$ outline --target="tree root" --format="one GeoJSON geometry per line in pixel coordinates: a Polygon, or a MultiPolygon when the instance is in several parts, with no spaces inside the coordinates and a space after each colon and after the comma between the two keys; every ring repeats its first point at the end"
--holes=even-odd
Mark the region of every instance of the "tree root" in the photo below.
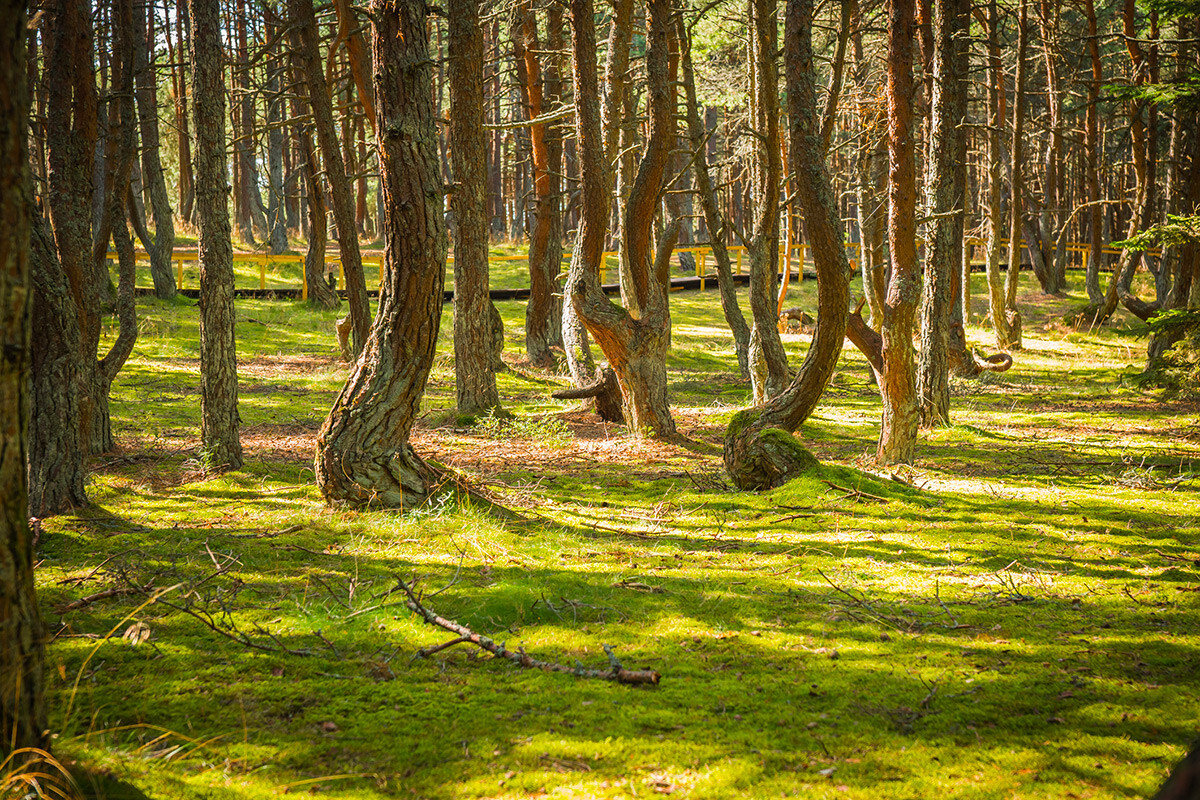
{"type": "Polygon", "coordinates": [[[417,654],[424,658],[446,648],[462,643],[473,644],[497,657],[509,660],[523,668],[570,674],[583,678],[607,680],[630,685],[658,684],[662,676],[654,670],[626,670],[615,655],[610,645],[602,645],[609,660],[609,669],[586,669],[579,662],[573,667],[534,658],[520,648],[516,651],[508,650],[503,642],[497,643],[485,636],[478,634],[461,624],[438,615],[426,607],[412,587],[401,579],[396,580],[407,596],[406,606],[421,617],[427,623],[456,634],[456,638],[440,645],[421,649],[417,654]]]}

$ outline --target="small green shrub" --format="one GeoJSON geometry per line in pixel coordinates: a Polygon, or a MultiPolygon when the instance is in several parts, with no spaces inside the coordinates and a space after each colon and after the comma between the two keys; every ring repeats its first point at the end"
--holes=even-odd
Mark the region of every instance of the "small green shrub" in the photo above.
{"type": "Polygon", "coordinates": [[[1173,309],[1158,314],[1148,322],[1152,335],[1176,340],[1161,356],[1149,365],[1150,378],[1173,394],[1192,396],[1200,394],[1200,309],[1173,309]]]}
{"type": "Polygon", "coordinates": [[[552,416],[524,417],[518,416],[503,416],[491,413],[476,420],[475,431],[486,438],[497,439],[533,439],[551,443],[562,444],[571,440],[573,435],[569,427],[563,420],[552,416]]]}

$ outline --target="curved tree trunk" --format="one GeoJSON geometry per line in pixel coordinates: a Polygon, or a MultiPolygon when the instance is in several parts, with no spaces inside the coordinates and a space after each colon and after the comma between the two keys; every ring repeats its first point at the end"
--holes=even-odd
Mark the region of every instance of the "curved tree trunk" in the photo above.
{"type": "MultiPolygon", "coordinates": [[[[300,168],[304,177],[308,201],[306,205],[309,227],[304,263],[305,277],[309,305],[315,308],[334,309],[340,307],[340,298],[326,280],[327,210],[324,188],[320,184],[318,162],[311,132],[307,127],[300,126],[296,131],[301,160],[300,168]]],[[[296,117],[302,114],[298,107],[302,103],[298,97],[292,101],[296,108],[296,117]]],[[[343,345],[343,357],[349,360],[351,355],[348,346],[343,345]]]]}
{"type": "Polygon", "coordinates": [[[776,300],[776,283],[779,270],[779,198],[781,179],[778,86],[776,55],[778,50],[775,0],[750,0],[750,41],[752,123],[756,133],[754,151],[755,218],[753,232],[748,246],[750,285],[750,303],[753,321],[750,343],[751,376],[754,404],[762,404],[787,387],[790,378],[786,356],[778,330],[778,308],[776,300]]]}
{"type": "Polygon", "coordinates": [[[134,49],[134,73],[141,144],[141,167],[143,180],[148,188],[155,226],[153,246],[146,246],[150,256],[150,268],[156,296],[162,299],[172,299],[176,294],[175,276],[170,266],[174,245],[174,221],[161,162],[155,60],[153,56],[155,51],[154,10],[141,3],[134,10],[140,17],[137,27],[138,34],[134,49]]]}
{"type": "Polygon", "coordinates": [[[243,463],[237,406],[237,376],[235,339],[234,280],[228,199],[224,93],[219,0],[189,0],[192,24],[191,46],[193,109],[196,120],[205,122],[196,126],[195,202],[199,228],[200,304],[201,438],[207,464],[213,470],[238,469],[243,463]]]}
{"type": "Polygon", "coordinates": [[[812,344],[792,384],[763,408],[738,413],[725,433],[724,463],[732,479],[741,489],[762,489],[781,484],[796,472],[811,468],[816,460],[790,436],[806,420],[818,403],[839,359],[846,330],[850,271],[843,240],[841,223],[825,156],[825,141],[817,114],[811,37],[813,0],[788,0],[785,23],[785,71],[789,109],[790,166],[796,180],[797,203],[805,212],[805,222],[817,274],[819,312],[812,344]]]}
{"type": "Polygon", "coordinates": [[[677,36],[680,42],[682,81],[685,93],[685,116],[688,127],[689,143],[694,152],[693,164],[697,192],[699,196],[717,274],[722,310],[733,337],[735,351],[741,375],[746,378],[750,377],[748,354],[750,331],[738,302],[730,258],[725,243],[726,221],[720,213],[707,158],[707,135],[700,115],[691,56],[691,43],[681,14],[677,20],[677,36]]]}
{"type": "Polygon", "coordinates": [[[437,474],[416,455],[408,441],[433,360],[441,314],[447,244],[432,97],[433,74],[428,45],[425,4],[419,0],[374,0],[370,13],[375,22],[373,52],[379,157],[385,202],[382,223],[386,243],[384,276],[379,305],[366,346],[318,435],[315,464],[316,481],[326,501],[413,509],[426,499],[437,483],[437,474]]]}
{"type": "Polygon", "coordinates": [[[477,0],[448,0],[448,77],[450,89],[450,115],[449,136],[454,184],[451,200],[455,227],[454,294],[454,344],[457,408],[460,413],[470,414],[499,406],[499,401],[492,355],[493,310],[488,289],[488,229],[486,215],[486,184],[487,140],[483,125],[483,85],[484,45],[477,0]]]}
{"type": "Polygon", "coordinates": [[[25,56],[27,32],[24,0],[4,0],[0,5],[0,83],[6,90],[0,93],[0,218],[6,222],[0,235],[0,349],[5,355],[0,361],[0,485],[6,487],[0,495],[0,751],[0,762],[7,765],[10,748],[46,747],[46,717],[43,699],[43,632],[34,587],[34,555],[26,492],[26,436],[30,413],[28,378],[31,340],[30,219],[34,211],[27,148],[29,100],[25,56]]]}
{"type": "Polygon", "coordinates": [[[887,98],[888,108],[889,196],[888,232],[891,268],[881,333],[882,370],[879,381],[883,405],[882,425],[876,459],[881,464],[907,463],[913,460],[918,428],[918,406],[915,388],[915,369],[912,339],[921,283],[915,244],[916,183],[911,99],[913,90],[912,47],[914,36],[914,0],[893,0],[889,9],[887,98]]]}
{"type": "Polygon", "coordinates": [[[112,7],[114,47],[113,68],[113,93],[110,102],[105,206],[99,230],[94,240],[93,256],[98,270],[107,277],[106,258],[110,238],[118,255],[118,291],[114,304],[119,326],[118,335],[108,353],[98,361],[91,380],[92,414],[88,446],[92,454],[108,452],[115,448],[109,409],[109,398],[112,382],[132,351],[137,332],[136,311],[134,300],[135,266],[134,248],[128,225],[128,200],[136,146],[134,95],[134,55],[137,48],[134,24],[133,0],[115,0],[112,7]]]}
{"type": "Polygon", "coordinates": [[[341,262],[345,281],[356,356],[361,354],[371,323],[370,311],[357,234],[353,196],[334,122],[331,99],[318,48],[318,34],[312,0],[288,0],[287,6],[291,25],[292,54],[304,79],[305,90],[313,116],[314,126],[332,202],[341,262]]]}
{"type": "Polygon", "coordinates": [[[647,18],[647,92],[650,117],[648,142],[624,214],[624,246],[630,260],[633,288],[642,312],[639,320],[606,299],[599,285],[599,269],[607,226],[609,182],[597,102],[593,8],[590,0],[572,0],[573,58],[579,151],[583,189],[583,217],[576,247],[579,269],[573,264],[567,288],[572,304],[616,374],[621,387],[626,421],[633,435],[670,439],[676,436],[675,424],[669,410],[665,359],[670,337],[670,318],[667,291],[655,277],[650,233],[664,186],[664,177],[674,139],[675,96],[670,76],[670,59],[674,28],[672,0],[650,0],[647,18]]]}
{"type": "Polygon", "coordinates": [[[967,107],[967,38],[969,31],[969,3],[965,0],[940,0],[934,6],[932,116],[930,123],[930,155],[926,185],[926,204],[933,219],[929,238],[920,316],[920,343],[917,378],[921,420],[926,426],[947,425],[950,421],[949,363],[952,314],[952,284],[961,272],[966,145],[964,126],[967,107]]]}

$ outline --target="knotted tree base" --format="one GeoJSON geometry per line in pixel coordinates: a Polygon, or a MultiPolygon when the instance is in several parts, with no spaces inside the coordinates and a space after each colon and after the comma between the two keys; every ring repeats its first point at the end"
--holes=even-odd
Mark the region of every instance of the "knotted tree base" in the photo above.
{"type": "Polygon", "coordinates": [[[329,446],[319,449],[315,467],[322,492],[328,502],[340,502],[352,505],[413,510],[423,505],[446,485],[450,478],[439,470],[423,461],[409,444],[405,443],[393,450],[378,454],[349,452],[339,452],[329,446]]]}
{"type": "Polygon", "coordinates": [[[761,412],[757,410],[747,410],[735,414],[726,431],[724,441],[724,463],[727,471],[736,486],[742,490],[764,490],[780,486],[800,474],[817,469],[820,464],[813,454],[796,441],[794,436],[779,428],[762,428],[757,425],[761,412]]]}

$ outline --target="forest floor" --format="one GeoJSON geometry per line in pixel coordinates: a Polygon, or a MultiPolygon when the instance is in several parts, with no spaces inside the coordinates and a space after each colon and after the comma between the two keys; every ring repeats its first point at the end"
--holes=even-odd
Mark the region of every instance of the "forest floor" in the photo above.
{"type": "MultiPolygon", "coordinates": [[[[77,766],[85,786],[108,797],[252,799],[294,790],[338,797],[509,798],[559,797],[1104,798],[1149,796],[1200,728],[1200,402],[1167,399],[1133,381],[1145,354],[1144,325],[1123,317],[1104,331],[1074,331],[1059,320],[1081,297],[1022,296],[1027,339],[1010,372],[954,383],[953,425],[923,433],[915,467],[880,474],[870,469],[881,409],[862,357],[849,348],[819,410],[798,434],[825,466],[769,493],[731,492],[718,450],[726,420],[747,401],[715,292],[673,294],[672,404],[689,447],[637,441],[549,394],[566,379],[522,363],[523,303],[503,302],[509,370],[498,379],[509,418],[465,422],[454,414],[449,310],[414,445],[421,455],[455,467],[518,514],[506,519],[452,499],[404,514],[327,508],[312,483],[313,440],[344,378],[329,314],[286,301],[239,301],[237,329],[245,470],[206,477],[198,451],[199,389],[195,303],[141,300],[135,355],[114,383],[113,416],[120,451],[95,461],[88,509],[44,522],[38,547],[40,600],[50,633],[48,687],[57,752],[77,766]],[[541,659],[604,669],[607,643],[628,668],[660,671],[660,686],[636,687],[518,668],[463,644],[420,659],[416,650],[453,639],[407,610],[397,579],[418,582],[430,609],[541,659]]],[[[814,310],[814,284],[804,282],[788,304],[814,310]]],[[[808,337],[787,335],[788,356],[798,365],[808,337]]],[[[972,342],[991,342],[983,327],[969,327],[972,342]]]]}

